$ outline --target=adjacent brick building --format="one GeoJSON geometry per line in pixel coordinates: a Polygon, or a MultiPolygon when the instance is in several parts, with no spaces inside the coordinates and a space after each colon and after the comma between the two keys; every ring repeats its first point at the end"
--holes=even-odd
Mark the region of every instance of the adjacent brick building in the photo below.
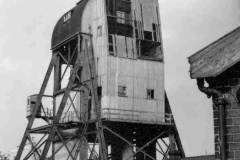
{"type": "Polygon", "coordinates": [[[240,160],[240,27],[233,31],[211,44],[206,47],[190,57],[189,56],[190,70],[191,78],[197,80],[197,84],[200,90],[206,94],[209,98],[211,97],[213,101],[214,132],[215,136],[215,158],[217,159],[240,160]]]}

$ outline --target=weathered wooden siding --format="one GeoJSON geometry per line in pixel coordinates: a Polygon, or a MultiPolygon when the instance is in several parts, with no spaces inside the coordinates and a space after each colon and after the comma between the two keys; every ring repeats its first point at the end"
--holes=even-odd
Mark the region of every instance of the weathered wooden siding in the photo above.
{"type": "MultiPolygon", "coordinates": [[[[108,56],[107,61],[107,93],[103,95],[102,102],[103,114],[105,118],[109,118],[113,120],[132,121],[136,121],[144,123],[160,123],[164,122],[165,111],[164,108],[164,66],[163,62],[145,60],[141,59],[137,59],[136,47],[135,43],[134,38],[131,38],[118,35],[113,35],[115,40],[116,49],[114,55],[115,56],[108,56]],[[126,96],[122,97],[118,95],[118,86],[126,86],[126,96]],[[147,99],[147,89],[154,89],[155,92],[154,99],[147,99]]],[[[154,23],[160,25],[158,6],[158,0],[150,0],[151,2],[143,0],[132,0],[132,15],[134,20],[141,21],[144,25],[144,30],[153,32],[152,24],[154,23]]],[[[160,30],[158,30],[158,40],[161,41],[160,34],[160,30]]]]}
{"type": "Polygon", "coordinates": [[[140,21],[143,24],[144,30],[153,32],[153,29],[152,24],[154,23],[158,25],[157,36],[158,41],[160,42],[161,40],[161,27],[160,29],[161,24],[159,10],[158,0],[132,0],[133,15],[132,13],[132,15],[134,20],[140,21]]]}
{"type": "Polygon", "coordinates": [[[164,74],[164,70],[163,63],[156,62],[152,61],[140,60],[135,60],[124,58],[109,56],[108,61],[108,68],[107,95],[102,98],[102,105],[103,109],[107,114],[108,109],[115,109],[115,112],[119,112],[119,115],[117,114],[110,116],[110,118],[134,121],[141,121],[144,123],[155,123],[164,122],[164,74]],[[126,97],[118,97],[118,86],[126,86],[126,97]],[[147,89],[154,89],[155,91],[154,99],[147,99],[147,89]],[[123,110],[132,110],[132,116],[128,116],[129,112],[123,110]]]}
{"type": "MultiPolygon", "coordinates": [[[[164,91],[164,63],[161,61],[153,61],[141,59],[137,59],[136,46],[135,39],[133,38],[114,35],[116,41],[115,54],[114,56],[109,55],[108,46],[108,35],[106,19],[105,4],[104,0],[89,0],[82,17],[82,32],[91,32],[93,35],[93,47],[97,65],[98,82],[102,89],[102,98],[101,102],[103,119],[104,118],[111,120],[131,122],[146,123],[157,124],[165,122],[164,91]],[[118,85],[126,86],[126,96],[122,97],[118,96],[118,85]],[[147,89],[154,89],[154,99],[147,99],[147,89]],[[102,25],[102,34],[98,36],[98,27],[102,25]]],[[[132,3],[136,16],[136,20],[142,21],[142,18],[144,19],[144,29],[152,32],[152,23],[160,24],[158,17],[158,0],[133,0],[132,3]],[[144,6],[142,12],[144,16],[141,16],[140,3],[144,6]]],[[[80,115],[86,111],[80,106],[81,98],[80,94],[77,94],[77,98],[73,101],[80,115]]],[[[64,147],[56,156],[55,158],[60,160],[62,159],[66,159],[67,152],[64,147]]],[[[72,120],[72,116],[63,114],[62,121],[74,120],[78,121],[78,120],[75,114],[72,120]]],[[[128,156],[131,152],[131,148],[127,148],[123,155],[128,156]]],[[[68,142],[67,146],[71,149],[75,141],[68,142]]],[[[57,100],[57,107],[60,103],[62,95],[60,95],[57,100]]],[[[160,28],[158,31],[158,41],[161,41],[160,34],[160,28]]],[[[71,103],[68,100],[66,110],[71,103]]],[[[62,144],[55,144],[56,148],[62,144]]],[[[69,111],[74,112],[73,107],[69,111]]],[[[71,92],[73,97],[74,92],[71,92]]]]}
{"type": "MultiPolygon", "coordinates": [[[[165,119],[164,100],[164,61],[156,61],[140,59],[137,58],[136,39],[134,38],[117,35],[114,35],[115,51],[114,55],[110,55],[108,49],[108,36],[105,7],[105,0],[90,0],[84,10],[82,17],[82,32],[92,33],[93,37],[93,47],[97,66],[98,82],[102,89],[102,98],[101,102],[103,117],[112,120],[116,120],[147,123],[164,123],[165,119]],[[126,96],[123,97],[118,95],[118,86],[126,86],[126,96]],[[147,89],[154,89],[154,99],[147,99],[147,89]],[[99,36],[98,29],[100,25],[102,29],[102,34],[99,36]]],[[[151,2],[143,0],[132,0],[133,16],[136,16],[136,20],[141,21],[144,25],[144,30],[153,32],[152,24],[154,23],[160,25],[158,11],[158,0],[150,0],[151,2]]],[[[80,106],[80,94],[74,102],[80,112],[84,110],[80,106]]],[[[159,28],[158,41],[161,41],[160,36],[160,26],[159,28]]],[[[84,75],[90,74],[85,70],[83,70],[84,75]]],[[[67,105],[71,105],[69,101],[67,105]]]]}
{"type": "MultiPolygon", "coordinates": [[[[106,14],[104,10],[104,0],[96,1],[92,0],[85,10],[83,16],[83,28],[84,30],[88,31],[90,25],[93,35],[94,53],[96,57],[98,75],[99,77],[99,85],[102,86],[102,101],[103,115],[106,118],[117,120],[136,121],[148,123],[157,123],[164,122],[164,67],[163,62],[158,62],[136,59],[137,55],[135,42],[133,38],[126,37],[118,35],[113,35],[115,42],[116,48],[115,56],[110,56],[108,50],[106,19],[106,14]],[[126,97],[118,97],[118,85],[126,86],[126,97]],[[155,98],[152,100],[147,99],[147,89],[155,89],[155,98]],[[102,36],[98,36],[97,31],[98,26],[102,26],[102,36]],[[94,12],[91,14],[88,12],[94,12]]],[[[158,5],[158,0],[151,0],[151,3],[141,0],[132,1],[133,12],[137,16],[137,20],[142,21],[143,19],[144,29],[152,32],[152,24],[154,23],[159,24],[158,5]]]]}

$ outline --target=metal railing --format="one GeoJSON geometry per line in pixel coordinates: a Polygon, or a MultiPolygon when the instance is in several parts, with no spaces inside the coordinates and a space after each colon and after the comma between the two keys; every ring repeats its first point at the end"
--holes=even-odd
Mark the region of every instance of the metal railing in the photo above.
{"type": "MultiPolygon", "coordinates": [[[[133,122],[146,123],[165,124],[171,125],[175,123],[174,122],[173,115],[168,113],[160,113],[144,111],[129,110],[119,109],[108,108],[104,108],[103,110],[102,108],[102,118],[108,120],[124,121],[133,122]]],[[[95,118],[93,114],[89,114],[88,112],[82,112],[78,111],[77,113],[77,115],[75,111],[70,111],[65,113],[64,113],[62,117],[61,118],[60,123],[77,122],[81,122],[86,121],[90,119],[92,120],[95,118]]]]}
{"type": "MultiPolygon", "coordinates": [[[[173,115],[168,113],[151,112],[147,111],[130,110],[124,109],[104,108],[101,111],[101,117],[104,119],[108,120],[123,121],[132,122],[147,123],[162,124],[166,124],[170,125],[174,124],[174,122],[173,115]]],[[[84,122],[90,120],[94,120],[94,118],[96,118],[93,113],[78,111],[69,111],[64,113],[60,119],[60,123],[77,122],[84,122]]],[[[48,118],[53,117],[53,110],[48,108],[44,108],[44,112],[43,109],[38,113],[38,117],[46,117],[48,118]]],[[[30,105],[27,108],[27,116],[31,116],[31,114],[33,110],[30,105]]]]}
{"type": "MultiPolygon", "coordinates": [[[[48,118],[53,117],[53,110],[48,108],[44,108],[44,111],[41,109],[42,110],[37,113],[37,117],[44,117],[48,118]]],[[[29,117],[32,115],[33,111],[33,107],[29,106],[27,106],[26,114],[28,118],[29,117]]]]}
{"type": "MultiPolygon", "coordinates": [[[[36,117],[39,118],[49,118],[53,117],[53,110],[51,109],[52,107],[52,98],[51,96],[43,95],[41,103],[39,109],[38,109],[36,117]],[[44,107],[44,106],[48,106],[49,107],[44,107]]],[[[27,117],[31,117],[34,110],[36,106],[37,96],[39,95],[35,94],[37,95],[32,95],[28,97],[27,105],[26,110],[26,115],[27,117]]]]}

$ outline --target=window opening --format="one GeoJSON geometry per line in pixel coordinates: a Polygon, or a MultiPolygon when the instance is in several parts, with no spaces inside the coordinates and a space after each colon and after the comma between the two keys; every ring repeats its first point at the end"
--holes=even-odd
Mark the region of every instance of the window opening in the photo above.
{"type": "Polygon", "coordinates": [[[144,39],[148,40],[152,40],[152,32],[148,31],[144,31],[144,39]]]}
{"type": "Polygon", "coordinates": [[[154,41],[158,41],[157,38],[157,28],[158,28],[157,24],[153,23],[152,25],[153,29],[153,39],[154,41]]]}
{"type": "Polygon", "coordinates": [[[102,86],[98,86],[97,91],[98,96],[99,100],[101,99],[102,95],[102,86]]]}
{"type": "Polygon", "coordinates": [[[126,91],[126,86],[118,86],[118,96],[122,97],[126,97],[127,96],[126,91]]]}
{"type": "Polygon", "coordinates": [[[147,89],[147,99],[154,99],[154,89],[147,89]]]}
{"type": "Polygon", "coordinates": [[[140,52],[140,58],[152,60],[163,60],[162,49],[161,51],[161,46],[160,42],[158,42],[147,40],[140,40],[139,45],[140,45],[139,50],[140,48],[139,54],[140,52]]]}
{"type": "Polygon", "coordinates": [[[108,37],[109,45],[109,53],[110,55],[114,55],[114,46],[113,35],[109,35],[108,37]]]}
{"type": "Polygon", "coordinates": [[[106,0],[107,13],[108,29],[109,34],[114,34],[130,37],[134,36],[133,35],[133,27],[131,13],[131,1],[129,0],[106,0]]]}
{"type": "Polygon", "coordinates": [[[103,25],[97,27],[97,35],[98,37],[102,36],[102,26],[103,25]]]}

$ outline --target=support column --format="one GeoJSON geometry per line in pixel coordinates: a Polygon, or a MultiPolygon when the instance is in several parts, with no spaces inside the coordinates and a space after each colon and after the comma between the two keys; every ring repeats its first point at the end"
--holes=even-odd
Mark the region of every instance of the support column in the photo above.
{"type": "Polygon", "coordinates": [[[79,160],[88,160],[88,141],[87,143],[84,139],[83,141],[83,137],[81,140],[81,144],[80,151],[79,160]]]}
{"type": "MultiPolygon", "coordinates": [[[[55,55],[58,53],[52,53],[55,54],[53,59],[54,63],[54,79],[53,94],[53,95],[57,94],[55,93],[61,89],[61,70],[60,57],[55,55]]],[[[53,108],[52,113],[53,111],[53,117],[55,117],[56,113],[56,97],[54,95],[53,99],[53,108]]],[[[55,154],[56,146],[55,142],[52,142],[52,160],[55,160],[55,154]]],[[[54,121],[53,122],[54,124],[54,121]]]]}
{"type": "MultiPolygon", "coordinates": [[[[58,56],[54,56],[54,94],[61,89],[61,70],[60,57],[58,56]]],[[[55,52],[54,54],[56,54],[55,52]]]]}
{"type": "Polygon", "coordinates": [[[176,142],[174,134],[170,134],[169,137],[169,144],[170,144],[169,148],[170,146],[169,151],[169,160],[180,160],[181,159],[181,155],[176,146],[176,143],[174,142],[176,142]]]}

